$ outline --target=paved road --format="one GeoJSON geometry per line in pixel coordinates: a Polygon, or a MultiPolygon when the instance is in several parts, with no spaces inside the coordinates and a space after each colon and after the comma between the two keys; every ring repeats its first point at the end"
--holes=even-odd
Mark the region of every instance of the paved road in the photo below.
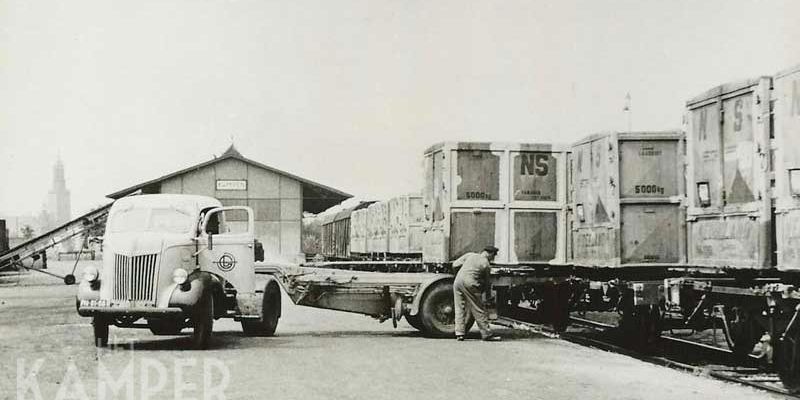
{"type": "MultiPolygon", "coordinates": [[[[90,320],[78,317],[74,308],[74,287],[67,287],[47,278],[24,275],[17,286],[15,277],[0,279],[0,398],[35,399],[39,389],[43,399],[87,397],[132,398],[324,399],[682,399],[762,399],[779,397],[744,387],[647,364],[631,358],[583,347],[568,342],[504,330],[498,331],[508,339],[499,343],[426,339],[404,324],[394,330],[389,323],[381,324],[367,317],[289,305],[288,297],[284,298],[284,312],[275,338],[244,337],[238,324],[227,320],[217,321],[211,350],[190,351],[185,337],[152,336],[149,331],[112,328],[111,348],[94,350],[90,320]],[[115,382],[120,385],[119,392],[113,392],[115,382]]],[[[51,263],[51,270],[61,271],[72,266],[69,262],[51,263]]]]}

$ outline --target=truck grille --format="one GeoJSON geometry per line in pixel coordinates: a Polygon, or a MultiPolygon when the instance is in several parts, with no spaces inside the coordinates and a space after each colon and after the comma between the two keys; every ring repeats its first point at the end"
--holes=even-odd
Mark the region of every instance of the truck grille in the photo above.
{"type": "Polygon", "coordinates": [[[128,256],[116,254],[114,268],[115,274],[113,296],[113,300],[130,301],[142,301],[155,302],[156,264],[158,255],[154,254],[135,256],[128,256]]]}

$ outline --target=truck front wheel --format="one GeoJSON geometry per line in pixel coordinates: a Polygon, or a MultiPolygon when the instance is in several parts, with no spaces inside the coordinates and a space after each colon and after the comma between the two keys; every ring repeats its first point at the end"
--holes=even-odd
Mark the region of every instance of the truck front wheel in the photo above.
{"type": "Polygon", "coordinates": [[[243,319],[241,322],[243,330],[246,335],[257,336],[273,336],[277,328],[281,312],[281,293],[278,284],[273,281],[267,284],[263,296],[261,314],[258,319],[243,319]]]}
{"type": "Polygon", "coordinates": [[[148,326],[151,332],[155,335],[179,335],[182,328],[181,321],[177,320],[165,319],[152,319],[148,321],[148,326]]]}
{"type": "Polygon", "coordinates": [[[213,329],[214,313],[213,309],[214,307],[213,295],[209,289],[203,295],[196,305],[192,308],[192,325],[193,329],[192,338],[192,347],[196,349],[203,349],[207,348],[213,329]]]}
{"type": "Polygon", "coordinates": [[[95,346],[98,347],[105,347],[108,345],[109,327],[109,323],[104,317],[100,316],[94,316],[92,320],[93,329],[95,346]]]}

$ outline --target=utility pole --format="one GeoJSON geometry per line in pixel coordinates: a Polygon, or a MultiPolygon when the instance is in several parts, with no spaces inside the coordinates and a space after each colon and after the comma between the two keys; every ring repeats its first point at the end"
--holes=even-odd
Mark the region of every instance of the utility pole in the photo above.
{"type": "Polygon", "coordinates": [[[631,118],[632,109],[631,111],[631,99],[630,92],[628,92],[625,97],[625,105],[623,109],[623,110],[626,114],[627,118],[627,132],[631,133],[632,129],[631,118]]]}

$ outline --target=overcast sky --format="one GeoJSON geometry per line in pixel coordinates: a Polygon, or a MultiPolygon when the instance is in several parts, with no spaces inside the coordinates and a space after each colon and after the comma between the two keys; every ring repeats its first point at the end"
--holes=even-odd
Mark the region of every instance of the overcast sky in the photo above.
{"type": "Polygon", "coordinates": [[[0,0],[0,213],[16,215],[39,211],[50,186],[53,161],[60,150],[72,196],[73,216],[105,201],[103,195],[206,160],[226,149],[232,136],[244,156],[365,198],[381,199],[420,189],[422,151],[432,143],[448,140],[571,142],[593,132],[627,129],[623,109],[626,92],[632,94],[632,126],[637,130],[680,128],[685,100],[713,86],[730,80],[770,74],[800,63],[800,1],[641,1],[399,1],[365,0],[277,1],[251,0],[66,1],[0,0]]]}

